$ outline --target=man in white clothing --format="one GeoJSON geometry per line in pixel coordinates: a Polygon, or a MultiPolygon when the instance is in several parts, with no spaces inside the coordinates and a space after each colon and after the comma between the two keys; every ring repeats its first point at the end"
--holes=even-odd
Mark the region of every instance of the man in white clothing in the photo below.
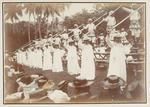
{"type": "Polygon", "coordinates": [[[94,23],[93,24],[92,19],[89,19],[88,22],[88,24],[83,28],[88,30],[88,33],[87,34],[90,39],[91,39],[92,43],[95,43],[96,39],[95,34],[96,27],[94,23]]]}
{"type": "Polygon", "coordinates": [[[110,11],[107,17],[103,19],[103,20],[107,22],[107,29],[106,27],[107,32],[111,32],[112,29],[115,29],[113,28],[115,24],[116,26],[116,20],[114,16],[113,15],[113,11],[110,11]]]}

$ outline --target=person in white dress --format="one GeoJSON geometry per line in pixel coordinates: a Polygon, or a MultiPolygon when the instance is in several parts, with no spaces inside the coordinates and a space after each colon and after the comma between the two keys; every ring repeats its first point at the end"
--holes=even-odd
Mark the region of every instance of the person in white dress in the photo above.
{"type": "Polygon", "coordinates": [[[81,44],[80,43],[79,48],[81,48],[82,52],[81,50],[81,70],[80,75],[76,78],[79,79],[94,80],[95,78],[95,63],[94,59],[95,59],[93,48],[91,44],[90,43],[90,38],[86,36],[83,38],[83,44],[81,44]]]}
{"type": "Polygon", "coordinates": [[[21,55],[22,51],[20,49],[16,52],[17,62],[18,64],[22,64],[22,60],[21,55]]]}
{"type": "Polygon", "coordinates": [[[64,31],[62,35],[61,34],[63,46],[66,46],[67,45],[68,35],[67,31],[64,31]]]}
{"type": "Polygon", "coordinates": [[[127,80],[126,64],[125,59],[126,61],[126,58],[125,53],[126,55],[125,49],[122,43],[121,42],[121,37],[117,32],[115,37],[114,35],[114,40],[112,41],[110,40],[109,35],[106,37],[106,41],[108,45],[111,49],[109,61],[109,64],[107,76],[108,77],[111,75],[115,75],[121,78],[126,82],[127,80]]]}
{"type": "Polygon", "coordinates": [[[76,49],[75,42],[71,39],[69,40],[68,41],[69,45],[66,47],[67,51],[67,69],[69,74],[74,75],[75,74],[79,74],[80,73],[80,69],[79,65],[78,60],[77,47],[76,49]]]}
{"type": "Polygon", "coordinates": [[[63,66],[62,59],[63,55],[64,57],[65,51],[61,50],[59,47],[59,43],[54,43],[54,47],[53,45],[54,48],[52,52],[53,52],[53,60],[52,71],[55,72],[62,72],[63,70],[63,66]]]}
{"type": "Polygon", "coordinates": [[[37,48],[37,55],[35,56],[38,56],[33,59],[37,58],[37,67],[41,69],[42,69],[43,65],[43,53],[40,46],[38,47],[37,48]]]}
{"type": "Polygon", "coordinates": [[[95,33],[96,27],[94,23],[93,23],[91,18],[89,19],[88,20],[88,24],[82,28],[89,30],[88,31],[88,33],[87,34],[90,39],[91,39],[92,43],[95,43],[96,39],[95,33]]]}
{"type": "Polygon", "coordinates": [[[52,68],[52,57],[50,47],[49,49],[48,45],[45,45],[43,53],[43,70],[51,70],[52,68]]]}
{"type": "Polygon", "coordinates": [[[106,30],[107,32],[111,32],[112,29],[115,29],[113,28],[115,24],[116,26],[116,19],[113,15],[113,11],[110,11],[107,17],[103,19],[103,20],[107,22],[107,26],[106,30]]]}

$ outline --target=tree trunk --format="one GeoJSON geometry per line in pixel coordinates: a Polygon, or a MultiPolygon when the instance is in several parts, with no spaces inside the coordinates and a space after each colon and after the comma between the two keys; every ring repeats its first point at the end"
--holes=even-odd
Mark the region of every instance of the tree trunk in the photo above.
{"type": "Polygon", "coordinates": [[[48,33],[49,26],[48,21],[48,16],[47,19],[47,27],[46,32],[47,30],[46,34],[48,35],[49,31],[48,33]]]}
{"type": "Polygon", "coordinates": [[[29,18],[28,27],[28,42],[32,41],[31,40],[30,33],[30,16],[29,14],[29,18]]]}
{"type": "Polygon", "coordinates": [[[34,25],[35,23],[34,30],[35,34],[34,37],[35,41],[37,38],[37,34],[36,25],[36,21],[35,14],[33,14],[34,20],[34,25]]]}
{"type": "Polygon", "coordinates": [[[41,15],[39,18],[38,24],[39,36],[40,40],[42,38],[41,33],[41,15]]]}

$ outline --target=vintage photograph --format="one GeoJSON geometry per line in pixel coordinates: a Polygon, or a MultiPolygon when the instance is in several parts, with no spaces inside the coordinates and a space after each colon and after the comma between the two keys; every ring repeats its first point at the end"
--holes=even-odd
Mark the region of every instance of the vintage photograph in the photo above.
{"type": "Polygon", "coordinates": [[[3,32],[2,30],[3,38],[3,60],[4,64],[3,69],[3,104],[72,104],[147,104],[146,67],[146,2],[3,2],[2,5],[3,32]]]}

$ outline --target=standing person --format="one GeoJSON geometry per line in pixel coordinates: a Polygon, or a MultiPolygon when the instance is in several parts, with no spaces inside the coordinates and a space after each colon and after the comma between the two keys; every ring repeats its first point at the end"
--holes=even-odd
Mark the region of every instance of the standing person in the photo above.
{"type": "Polygon", "coordinates": [[[38,64],[37,67],[41,69],[42,69],[43,65],[43,54],[42,50],[40,46],[38,46],[37,49],[37,57],[34,58],[37,58],[38,63],[36,64],[38,64]]]}
{"type": "Polygon", "coordinates": [[[74,24],[74,29],[72,29],[72,30],[74,37],[75,41],[79,41],[80,37],[78,36],[81,34],[81,30],[79,29],[77,24],[74,24]]]}
{"type": "Polygon", "coordinates": [[[122,37],[122,43],[129,41],[127,39],[128,34],[125,30],[124,28],[121,28],[120,36],[122,37]]]}
{"type": "Polygon", "coordinates": [[[96,27],[94,23],[93,24],[91,17],[89,20],[88,18],[88,23],[84,28],[84,29],[88,29],[88,33],[87,34],[90,39],[91,39],[92,43],[95,43],[96,39],[95,33],[96,27]]]}
{"type": "Polygon", "coordinates": [[[68,35],[67,31],[64,31],[62,35],[61,34],[63,46],[66,46],[67,45],[68,35]]]}
{"type": "Polygon", "coordinates": [[[44,49],[43,50],[43,70],[51,70],[52,68],[52,60],[51,51],[48,46],[49,45],[45,45],[44,49]]]}
{"type": "Polygon", "coordinates": [[[86,36],[83,38],[83,44],[81,44],[80,43],[79,48],[81,48],[82,52],[81,50],[81,71],[80,76],[77,77],[77,79],[80,79],[93,80],[95,79],[95,63],[94,58],[95,58],[93,49],[91,44],[90,43],[90,38],[86,36]]]}
{"type": "Polygon", "coordinates": [[[67,51],[67,65],[68,73],[72,75],[80,73],[80,69],[78,61],[77,49],[75,45],[75,43],[71,38],[69,41],[68,39],[69,46],[66,47],[67,51]]]}
{"type": "Polygon", "coordinates": [[[125,53],[126,55],[123,44],[121,42],[121,35],[120,37],[119,33],[116,33],[115,37],[114,35],[114,39],[115,40],[111,41],[108,35],[106,38],[106,41],[108,45],[111,49],[109,61],[109,65],[107,77],[109,77],[111,75],[115,75],[121,78],[125,81],[127,80],[126,64],[125,59],[126,61],[126,58],[125,53]]]}
{"type": "Polygon", "coordinates": [[[133,6],[135,5],[133,4],[132,3],[131,8],[122,7],[122,9],[130,13],[130,24],[129,28],[131,32],[131,34],[134,40],[134,42],[138,42],[137,41],[140,36],[141,30],[140,23],[140,19],[141,17],[139,12],[137,11],[139,10],[135,10],[133,6]]]}
{"type": "Polygon", "coordinates": [[[59,43],[56,43],[55,41],[53,48],[54,46],[53,52],[52,50],[53,54],[53,60],[52,71],[55,72],[62,72],[63,71],[63,67],[62,58],[65,52],[59,48],[59,43]]]}
{"type": "Polygon", "coordinates": [[[103,20],[107,22],[107,26],[106,30],[107,32],[111,32],[111,30],[115,29],[113,28],[115,24],[116,26],[116,19],[113,15],[113,11],[110,11],[107,17],[103,19],[103,20]]]}
{"type": "Polygon", "coordinates": [[[97,38],[97,42],[98,46],[105,45],[105,38],[104,33],[100,33],[99,37],[97,38]]]}

